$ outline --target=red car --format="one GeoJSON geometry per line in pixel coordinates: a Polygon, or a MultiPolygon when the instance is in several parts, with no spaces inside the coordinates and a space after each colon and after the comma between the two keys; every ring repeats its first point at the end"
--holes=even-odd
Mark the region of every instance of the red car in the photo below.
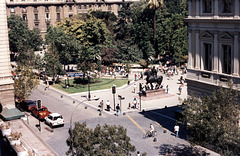
{"type": "Polygon", "coordinates": [[[36,105],[35,108],[34,106],[31,110],[32,115],[39,119],[40,120],[44,120],[44,118],[48,116],[51,112],[48,111],[47,107],[43,106],[39,109],[38,110],[36,105]]]}

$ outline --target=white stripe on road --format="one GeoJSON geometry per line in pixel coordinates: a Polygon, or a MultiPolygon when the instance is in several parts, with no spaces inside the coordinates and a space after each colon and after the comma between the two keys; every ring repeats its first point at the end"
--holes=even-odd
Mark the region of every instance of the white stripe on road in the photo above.
{"type": "Polygon", "coordinates": [[[168,116],[155,112],[150,112],[160,116],[167,118],[174,121],[178,121],[177,120],[168,116]]]}

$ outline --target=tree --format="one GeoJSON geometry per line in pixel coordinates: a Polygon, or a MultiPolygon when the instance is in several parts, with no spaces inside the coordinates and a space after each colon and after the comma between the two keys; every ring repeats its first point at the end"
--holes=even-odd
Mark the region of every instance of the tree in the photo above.
{"type": "Polygon", "coordinates": [[[154,39],[156,35],[156,11],[159,7],[160,8],[161,5],[163,5],[163,1],[161,0],[149,0],[147,6],[148,4],[149,9],[153,11],[153,27],[154,31],[153,35],[154,33],[154,39]]]}
{"type": "Polygon", "coordinates": [[[32,90],[36,88],[38,86],[39,82],[36,76],[31,69],[26,66],[18,65],[17,64],[17,69],[15,71],[14,84],[15,96],[19,99],[27,99],[30,95],[32,90]]]}
{"type": "Polygon", "coordinates": [[[40,46],[42,43],[42,39],[40,33],[41,32],[37,29],[29,30],[29,29],[26,22],[19,16],[15,15],[11,15],[8,19],[9,36],[9,40],[10,48],[11,52],[15,53],[17,57],[17,61],[24,65],[33,65],[34,55],[34,50],[38,50],[40,46]]]}
{"type": "Polygon", "coordinates": [[[107,155],[105,156],[112,155],[130,155],[130,152],[134,152],[136,147],[130,144],[130,139],[127,135],[127,130],[121,126],[116,126],[106,125],[102,126],[98,125],[94,129],[90,129],[86,127],[86,122],[82,123],[82,124],[78,122],[79,123],[75,123],[75,126],[72,132],[72,138],[71,135],[71,130],[69,130],[69,134],[70,134],[69,138],[67,140],[67,145],[71,147],[70,148],[67,152],[66,154],[69,155],[72,153],[71,146],[73,142],[73,149],[75,154],[80,156],[87,155],[107,155]]]}
{"type": "Polygon", "coordinates": [[[190,141],[205,146],[211,145],[214,150],[224,155],[239,155],[240,151],[240,131],[239,127],[240,113],[240,107],[239,103],[238,92],[234,90],[232,85],[228,88],[222,88],[222,87],[218,90],[213,92],[212,96],[205,96],[198,98],[192,96],[187,99],[184,103],[183,110],[184,120],[187,124],[187,127],[190,141]]]}

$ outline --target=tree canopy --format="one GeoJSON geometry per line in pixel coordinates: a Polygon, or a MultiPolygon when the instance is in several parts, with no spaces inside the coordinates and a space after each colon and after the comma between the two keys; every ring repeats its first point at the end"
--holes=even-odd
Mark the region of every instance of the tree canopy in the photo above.
{"type": "Polygon", "coordinates": [[[232,85],[230,85],[230,88],[221,88],[213,93],[212,95],[206,96],[201,97],[200,99],[192,96],[187,99],[184,103],[185,104],[183,107],[184,121],[186,122],[190,141],[211,148],[220,153],[224,155],[239,155],[240,151],[240,130],[239,126],[240,114],[240,107],[239,103],[238,92],[232,88],[232,85]]]}
{"type": "Polygon", "coordinates": [[[75,123],[75,126],[72,133],[72,138],[71,136],[71,132],[69,129],[69,134],[70,134],[69,138],[67,140],[67,145],[70,146],[69,151],[65,154],[69,155],[72,153],[71,146],[73,142],[73,149],[75,154],[80,156],[87,155],[103,155],[107,156],[114,155],[129,155],[130,153],[135,151],[135,146],[131,145],[130,143],[130,139],[127,135],[127,130],[121,126],[104,125],[104,126],[97,125],[94,129],[90,129],[86,127],[86,122],[82,123],[82,124],[78,122],[79,123],[75,123]]]}
{"type": "Polygon", "coordinates": [[[31,65],[32,67],[34,60],[34,51],[38,50],[39,48],[42,44],[42,37],[41,37],[39,29],[35,29],[31,30],[29,29],[26,22],[19,16],[15,15],[11,15],[8,19],[9,37],[10,50],[16,54],[18,62],[24,65],[31,65]]]}

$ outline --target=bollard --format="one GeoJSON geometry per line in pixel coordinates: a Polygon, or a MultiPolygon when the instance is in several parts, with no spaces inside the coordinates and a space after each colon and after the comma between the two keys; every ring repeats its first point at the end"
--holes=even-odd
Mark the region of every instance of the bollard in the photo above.
{"type": "Polygon", "coordinates": [[[167,133],[167,130],[164,129],[163,133],[167,133]]]}
{"type": "Polygon", "coordinates": [[[73,105],[75,102],[76,101],[73,101],[73,105]]]}
{"type": "Polygon", "coordinates": [[[63,95],[61,95],[61,98],[63,98],[63,95]]]}
{"type": "Polygon", "coordinates": [[[123,114],[124,115],[126,115],[125,111],[123,114]]]}
{"type": "Polygon", "coordinates": [[[85,106],[85,109],[87,109],[87,106],[85,106]]]}
{"type": "Polygon", "coordinates": [[[155,138],[154,137],[153,142],[157,142],[157,138],[155,138]]]}

